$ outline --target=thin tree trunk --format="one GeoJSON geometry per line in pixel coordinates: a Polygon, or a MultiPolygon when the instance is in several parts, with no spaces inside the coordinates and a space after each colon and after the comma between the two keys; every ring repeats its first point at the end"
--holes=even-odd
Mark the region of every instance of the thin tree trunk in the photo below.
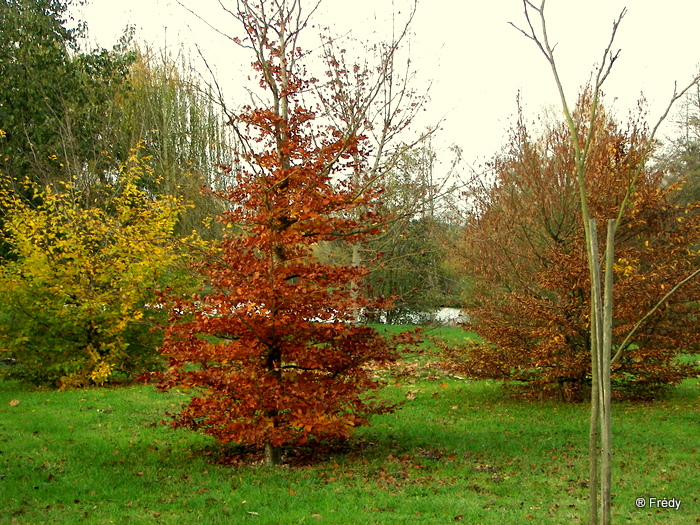
{"type": "MultiPolygon", "coordinates": [[[[360,254],[361,245],[358,241],[352,244],[352,267],[359,267],[361,264],[361,252],[360,254]]],[[[361,324],[362,320],[362,312],[360,308],[356,307],[354,309],[354,321],[357,325],[361,324]]],[[[359,298],[359,285],[354,281],[351,285],[351,292],[353,300],[359,298]]]]}
{"type": "Polygon", "coordinates": [[[590,304],[591,312],[591,393],[591,410],[589,436],[589,520],[590,525],[598,525],[598,479],[599,473],[598,460],[599,425],[601,414],[601,373],[600,348],[602,344],[602,304],[600,274],[598,259],[598,240],[596,223],[595,219],[589,219],[588,224],[588,244],[589,266],[591,281],[591,300],[590,304]]]}
{"type": "Polygon", "coordinates": [[[596,339],[593,328],[591,331],[591,361],[592,365],[591,404],[589,435],[589,525],[597,525],[598,520],[598,426],[600,409],[599,396],[599,378],[596,353],[596,339]]]}
{"type": "Polygon", "coordinates": [[[591,218],[589,244],[591,279],[591,296],[592,327],[591,331],[592,381],[589,454],[589,489],[590,525],[609,525],[611,521],[611,472],[612,468],[611,411],[611,379],[610,374],[612,346],[613,277],[615,220],[608,221],[607,241],[606,245],[604,290],[601,284],[601,271],[599,259],[597,230],[595,220],[591,218]],[[600,467],[598,470],[598,441],[600,441],[600,467]],[[598,476],[600,476],[600,494],[598,490],[598,476]],[[600,513],[598,507],[600,501],[600,513]]]}
{"type": "Polygon", "coordinates": [[[601,432],[601,446],[600,475],[601,481],[600,494],[601,516],[602,524],[607,525],[611,523],[612,432],[611,407],[611,357],[612,353],[613,289],[614,241],[616,220],[609,220],[607,234],[605,268],[603,318],[603,336],[601,358],[601,414],[600,424],[601,432]]]}
{"type": "Polygon", "coordinates": [[[590,430],[588,434],[588,486],[589,512],[590,517],[589,521],[590,525],[598,525],[598,416],[599,412],[598,399],[598,378],[594,376],[595,378],[591,398],[591,411],[590,430]]]}

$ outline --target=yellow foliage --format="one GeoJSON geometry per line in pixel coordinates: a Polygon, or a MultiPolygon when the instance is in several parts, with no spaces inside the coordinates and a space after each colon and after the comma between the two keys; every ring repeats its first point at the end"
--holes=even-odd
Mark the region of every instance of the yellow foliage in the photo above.
{"type": "Polygon", "coordinates": [[[613,266],[613,272],[618,275],[625,277],[627,277],[633,274],[637,271],[639,260],[629,260],[624,258],[620,258],[613,266]]]}
{"type": "Polygon", "coordinates": [[[111,374],[114,367],[114,365],[106,362],[107,361],[100,361],[95,367],[90,374],[90,378],[92,382],[98,385],[103,385],[107,381],[111,374]]]}
{"type": "Polygon", "coordinates": [[[11,247],[16,260],[0,267],[0,292],[4,297],[4,305],[0,305],[0,336],[20,362],[33,363],[36,377],[46,377],[65,386],[78,386],[85,383],[104,384],[117,369],[129,369],[135,357],[129,340],[138,334],[140,348],[151,345],[150,352],[155,355],[154,338],[144,320],[144,310],[154,303],[155,290],[166,284],[185,256],[172,235],[175,224],[185,207],[180,201],[170,196],[154,198],[139,187],[139,181],[151,171],[135,153],[122,168],[118,183],[119,189],[105,208],[81,206],[79,194],[70,183],[61,188],[30,188],[40,204],[34,207],[11,191],[0,191],[0,201],[6,210],[4,239],[11,247]]]}

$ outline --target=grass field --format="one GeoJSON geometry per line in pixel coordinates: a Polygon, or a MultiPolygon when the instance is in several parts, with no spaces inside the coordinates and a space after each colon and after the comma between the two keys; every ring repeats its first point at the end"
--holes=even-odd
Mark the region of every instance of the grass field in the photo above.
{"type": "MultiPolygon", "coordinates": [[[[407,402],[397,413],[374,418],[372,427],[359,429],[349,448],[323,451],[321,461],[310,462],[303,451],[292,451],[285,468],[268,468],[254,462],[223,464],[223,449],[207,437],[162,426],[160,422],[186,398],[181,392],[157,393],[151,385],[63,392],[36,390],[14,382],[0,383],[0,523],[39,524],[47,523],[290,524],[302,523],[375,524],[387,523],[566,524],[587,522],[587,406],[510,401],[495,382],[466,382],[446,376],[432,366],[429,354],[406,364],[404,374],[392,380],[382,395],[407,402]]],[[[668,398],[654,403],[617,403],[614,408],[614,523],[683,524],[700,522],[700,384],[695,380],[687,381],[668,398]],[[648,508],[649,498],[681,500],[680,509],[648,508]],[[636,508],[635,499],[645,497],[646,508],[636,508]]]]}

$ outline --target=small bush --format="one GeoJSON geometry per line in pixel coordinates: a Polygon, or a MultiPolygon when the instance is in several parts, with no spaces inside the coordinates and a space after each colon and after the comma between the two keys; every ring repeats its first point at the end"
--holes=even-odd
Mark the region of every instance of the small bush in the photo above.
{"type": "Polygon", "coordinates": [[[3,238],[11,248],[11,259],[0,265],[0,289],[3,299],[0,309],[0,358],[14,361],[14,366],[4,368],[4,375],[36,384],[69,387],[103,384],[118,374],[132,376],[158,366],[161,360],[156,350],[162,338],[161,334],[153,329],[160,311],[147,306],[157,304],[156,291],[162,283],[176,278],[175,266],[181,257],[173,244],[172,231],[183,205],[171,197],[153,199],[138,187],[138,181],[150,169],[135,154],[123,169],[116,186],[105,189],[115,193],[107,209],[81,207],[78,193],[69,184],[57,191],[53,187],[41,190],[29,185],[25,189],[33,197],[34,206],[10,190],[0,193],[6,213],[3,238]]]}

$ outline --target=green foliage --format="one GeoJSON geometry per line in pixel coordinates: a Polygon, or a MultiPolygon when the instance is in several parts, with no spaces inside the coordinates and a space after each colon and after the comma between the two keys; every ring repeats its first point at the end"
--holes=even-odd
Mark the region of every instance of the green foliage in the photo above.
{"type": "Polygon", "coordinates": [[[215,97],[213,92],[202,86],[192,66],[184,60],[179,60],[165,53],[159,55],[147,50],[135,49],[136,58],[130,66],[127,81],[112,103],[114,114],[110,120],[113,127],[114,139],[110,154],[121,159],[134,144],[142,144],[153,168],[153,178],[143,180],[144,187],[153,192],[181,197],[191,205],[179,219],[176,232],[187,235],[194,229],[205,238],[221,237],[221,229],[210,220],[223,211],[223,205],[209,190],[222,190],[233,183],[226,170],[219,167],[231,165],[235,149],[230,127],[225,126],[226,119],[213,102],[215,97]]]}
{"type": "Polygon", "coordinates": [[[445,246],[452,234],[450,225],[430,217],[421,217],[398,224],[390,224],[386,233],[369,242],[368,249],[384,254],[367,279],[374,295],[396,296],[396,308],[386,314],[390,323],[411,312],[426,312],[439,307],[459,304],[459,293],[461,286],[458,276],[445,265],[446,251],[445,246]]]}
{"type": "MultiPolygon", "coordinates": [[[[385,218],[380,231],[358,247],[360,261],[367,264],[371,271],[365,280],[373,297],[394,297],[393,309],[376,314],[386,323],[401,324],[416,322],[430,322],[434,317],[431,312],[440,307],[461,305],[461,293],[464,283],[458,271],[449,265],[447,258],[447,247],[455,243],[461,234],[462,224],[455,207],[458,190],[445,180],[435,180],[433,170],[436,154],[429,145],[417,146],[401,153],[388,170],[379,177],[377,185],[382,189],[381,202],[378,206],[385,218]]],[[[341,264],[353,264],[353,246],[348,246],[341,241],[318,244],[316,254],[320,260],[341,264]]]]}
{"type": "Polygon", "coordinates": [[[224,189],[226,174],[216,165],[228,165],[232,162],[233,141],[224,125],[225,119],[214,103],[215,98],[211,90],[204,89],[189,64],[164,54],[159,57],[148,51],[143,52],[132,43],[133,31],[127,31],[111,50],[98,48],[86,51],[78,47],[78,38],[86,34],[81,25],[76,29],[68,29],[67,11],[69,3],[52,0],[3,0],[0,15],[0,127],[5,132],[0,147],[0,172],[17,193],[22,191],[22,181],[28,179],[41,185],[70,180],[74,188],[80,191],[85,203],[103,202],[101,188],[110,181],[135,145],[143,144],[146,154],[152,157],[153,176],[140,181],[148,191],[182,197],[194,205],[179,217],[176,230],[185,237],[194,229],[204,236],[219,236],[219,229],[210,227],[211,218],[221,211],[221,205],[213,196],[201,194],[202,188],[224,189]]]}
{"type": "Polygon", "coordinates": [[[172,244],[171,233],[183,205],[172,197],[154,199],[138,188],[140,179],[150,175],[150,168],[134,154],[122,169],[117,186],[113,186],[108,211],[97,207],[84,208],[80,205],[81,195],[68,183],[60,190],[49,187],[42,191],[28,181],[26,188],[40,204],[34,208],[18,195],[7,190],[2,193],[2,203],[6,211],[4,240],[11,246],[14,259],[0,267],[0,290],[4,298],[0,311],[0,348],[5,356],[17,364],[6,369],[7,375],[37,384],[53,384],[65,387],[104,383],[119,374],[130,376],[152,368],[159,362],[156,350],[160,337],[152,328],[154,319],[158,316],[156,290],[167,279],[169,283],[177,277],[172,273],[181,256],[172,244]]]}
{"type": "Polygon", "coordinates": [[[696,86],[694,90],[689,91],[685,97],[683,106],[679,110],[677,118],[677,136],[668,146],[663,161],[669,168],[670,182],[681,182],[680,189],[676,196],[679,203],[684,204],[700,201],[700,87],[696,86]]]}
{"type": "Polygon", "coordinates": [[[114,92],[122,82],[133,54],[126,52],[126,42],[110,51],[99,49],[87,54],[80,54],[77,40],[83,33],[81,26],[76,29],[67,29],[67,10],[70,3],[54,0],[3,0],[0,4],[0,121],[7,137],[0,145],[0,170],[9,181],[20,183],[26,178],[44,185],[60,180],[66,181],[85,173],[85,167],[92,173],[118,167],[104,153],[105,146],[97,137],[106,137],[105,121],[110,114],[109,105],[114,92]]]}

